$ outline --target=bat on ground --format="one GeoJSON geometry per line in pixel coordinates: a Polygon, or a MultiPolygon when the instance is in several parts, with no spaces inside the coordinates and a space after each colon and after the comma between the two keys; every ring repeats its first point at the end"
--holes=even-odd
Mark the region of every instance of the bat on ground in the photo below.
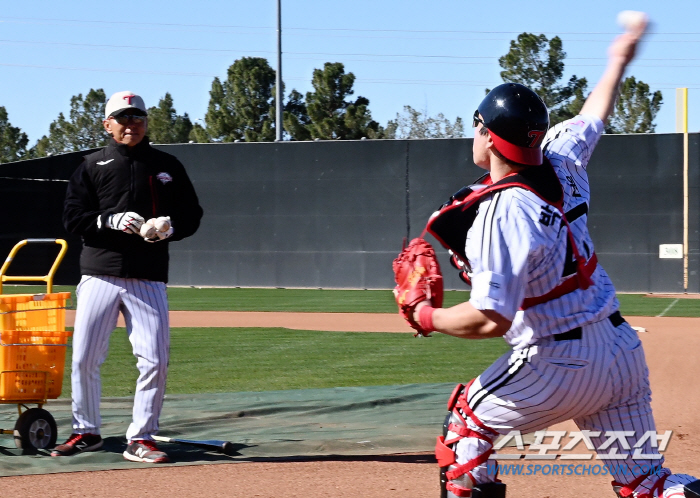
{"type": "Polygon", "coordinates": [[[234,455],[236,451],[232,442],[220,440],[194,440],[175,438],[160,436],[152,436],[154,440],[161,442],[178,443],[192,445],[219,452],[228,455],[234,455]]]}

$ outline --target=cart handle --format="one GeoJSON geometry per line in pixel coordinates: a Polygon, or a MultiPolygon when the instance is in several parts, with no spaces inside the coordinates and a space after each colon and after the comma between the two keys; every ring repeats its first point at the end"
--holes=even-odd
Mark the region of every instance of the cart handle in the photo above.
{"type": "Polygon", "coordinates": [[[2,287],[4,282],[9,281],[39,281],[46,282],[47,288],[47,293],[51,293],[53,289],[53,279],[56,272],[67,251],[67,243],[64,239],[41,238],[34,238],[32,239],[26,239],[19,242],[13,247],[9,255],[0,269],[0,294],[2,294],[2,287]],[[28,243],[55,243],[60,245],[61,247],[48,274],[44,276],[8,276],[6,273],[11,263],[19,250],[28,243]]]}

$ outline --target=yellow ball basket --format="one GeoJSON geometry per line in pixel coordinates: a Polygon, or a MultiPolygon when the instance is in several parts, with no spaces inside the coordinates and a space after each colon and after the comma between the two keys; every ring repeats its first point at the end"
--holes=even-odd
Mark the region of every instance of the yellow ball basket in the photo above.
{"type": "Polygon", "coordinates": [[[53,292],[53,278],[67,250],[67,242],[62,239],[26,239],[16,244],[0,270],[0,403],[17,403],[19,418],[13,430],[0,429],[0,433],[14,435],[16,446],[29,453],[55,446],[57,436],[57,425],[50,413],[42,408],[48,399],[57,399],[61,394],[67,342],[72,333],[65,330],[65,311],[70,292],[53,292]],[[48,274],[43,276],[7,276],[6,272],[18,251],[29,243],[54,243],[60,245],[60,249],[48,274]],[[2,294],[2,284],[8,281],[40,281],[46,283],[47,292],[38,294],[2,294]],[[38,408],[26,408],[29,403],[36,403],[38,408]]]}

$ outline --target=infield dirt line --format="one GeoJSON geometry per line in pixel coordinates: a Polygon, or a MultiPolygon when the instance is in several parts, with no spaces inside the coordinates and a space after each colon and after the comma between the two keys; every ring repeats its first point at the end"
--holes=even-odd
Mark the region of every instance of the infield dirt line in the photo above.
{"type": "MultiPolygon", "coordinates": [[[[278,327],[300,330],[341,331],[354,332],[414,332],[398,314],[384,313],[326,313],[304,312],[242,312],[220,311],[170,311],[170,324],[172,328],[185,327],[278,327]]],[[[73,326],[74,322],[75,310],[66,310],[66,326],[73,326]]],[[[125,327],[123,316],[119,315],[118,326],[125,327]]]]}

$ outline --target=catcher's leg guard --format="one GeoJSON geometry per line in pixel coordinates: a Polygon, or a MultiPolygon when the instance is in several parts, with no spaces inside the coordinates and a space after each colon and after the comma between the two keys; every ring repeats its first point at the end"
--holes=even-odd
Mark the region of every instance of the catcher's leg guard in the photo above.
{"type": "MultiPolygon", "coordinates": [[[[447,498],[447,491],[446,487],[447,481],[446,473],[448,469],[448,466],[441,467],[439,475],[440,477],[440,488],[441,492],[440,494],[440,498],[447,498]]],[[[443,424],[443,442],[445,437],[447,437],[449,423],[452,415],[452,411],[448,411],[445,420],[443,424]]],[[[436,448],[436,455],[437,453],[437,446],[436,448]]],[[[449,408],[449,401],[448,406],[449,408]]]]}
{"type": "Polygon", "coordinates": [[[665,481],[670,474],[670,470],[664,469],[656,474],[638,476],[636,479],[626,485],[613,481],[613,490],[616,494],[618,498],[627,498],[637,496],[644,498],[654,498],[658,489],[660,496],[663,492],[663,486],[665,481]]]}
{"type": "Polygon", "coordinates": [[[630,498],[634,497],[645,498],[700,498],[700,480],[693,476],[685,474],[673,474],[668,468],[663,468],[655,473],[637,478],[632,482],[626,485],[613,482],[613,488],[618,498],[630,498]]]}
{"type": "Polygon", "coordinates": [[[493,452],[492,447],[493,441],[498,434],[481,423],[472,412],[466,401],[466,394],[468,387],[461,384],[455,388],[448,402],[448,413],[443,426],[443,436],[438,437],[436,445],[436,456],[440,469],[440,480],[441,498],[473,497],[486,498],[505,498],[505,485],[499,482],[488,482],[478,485],[471,471],[487,462],[493,452]],[[481,446],[479,454],[465,463],[457,463],[457,457],[455,451],[456,443],[465,438],[481,441],[477,446],[481,446]],[[472,424],[473,430],[468,427],[467,417],[472,424]]]}

